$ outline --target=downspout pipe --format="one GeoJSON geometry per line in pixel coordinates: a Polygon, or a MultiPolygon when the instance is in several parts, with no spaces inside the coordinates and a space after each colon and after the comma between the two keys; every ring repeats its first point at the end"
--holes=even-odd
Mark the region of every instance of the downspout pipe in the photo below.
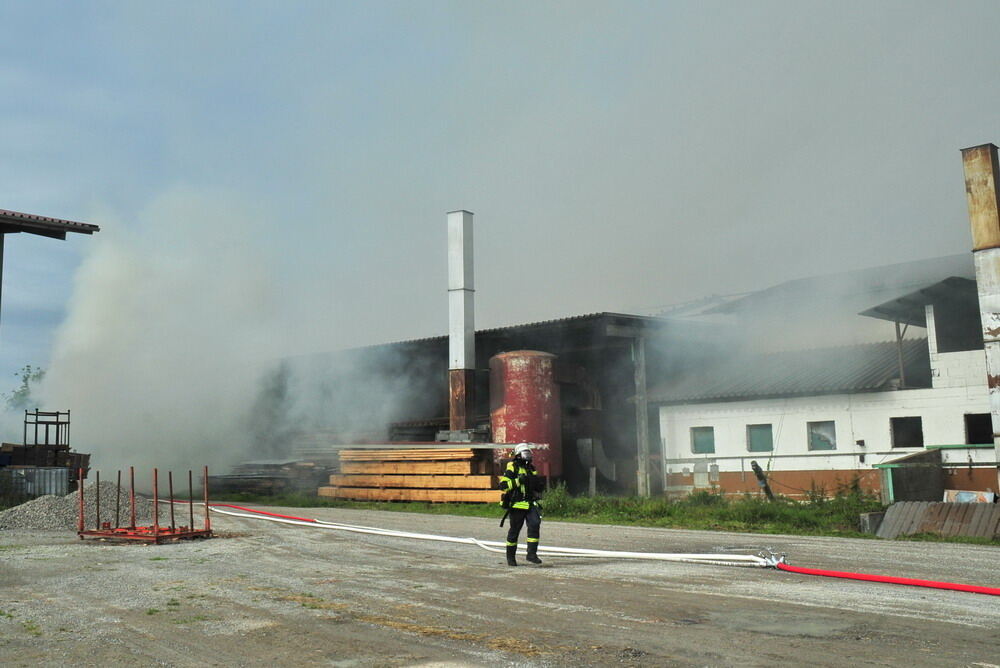
{"type": "Polygon", "coordinates": [[[989,143],[961,150],[962,155],[973,248],[981,321],[987,368],[987,382],[991,414],[998,486],[1000,486],[1000,192],[998,188],[998,177],[1000,170],[996,145],[989,143]]]}

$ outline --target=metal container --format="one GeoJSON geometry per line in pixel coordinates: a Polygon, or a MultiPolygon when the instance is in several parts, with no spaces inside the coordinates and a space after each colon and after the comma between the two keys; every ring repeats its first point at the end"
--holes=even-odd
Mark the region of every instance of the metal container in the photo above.
{"type": "Polygon", "coordinates": [[[0,470],[0,496],[6,499],[23,501],[45,495],[51,495],[64,496],[69,493],[70,469],[63,467],[5,467],[0,470]]]}
{"type": "MultiPolygon", "coordinates": [[[[493,441],[497,443],[530,443],[539,446],[534,449],[534,463],[540,474],[550,478],[562,475],[561,421],[560,395],[554,372],[555,355],[537,351],[513,351],[496,355],[490,359],[490,401],[493,441]]],[[[509,451],[497,450],[498,455],[505,454],[509,455],[509,451]]]]}

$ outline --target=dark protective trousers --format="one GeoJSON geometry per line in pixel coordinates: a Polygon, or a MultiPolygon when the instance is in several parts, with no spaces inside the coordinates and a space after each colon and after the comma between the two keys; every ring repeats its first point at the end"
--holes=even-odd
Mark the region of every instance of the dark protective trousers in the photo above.
{"type": "Polygon", "coordinates": [[[537,508],[533,507],[528,510],[518,509],[511,509],[508,516],[509,520],[509,528],[507,536],[507,545],[516,545],[520,533],[523,525],[527,523],[527,540],[530,549],[532,543],[537,546],[540,535],[540,531],[541,517],[537,508]]]}

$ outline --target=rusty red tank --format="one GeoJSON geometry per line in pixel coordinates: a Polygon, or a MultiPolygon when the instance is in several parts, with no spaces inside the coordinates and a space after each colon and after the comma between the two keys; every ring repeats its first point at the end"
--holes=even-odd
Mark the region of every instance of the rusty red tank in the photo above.
{"type": "MultiPolygon", "coordinates": [[[[521,350],[498,354],[490,359],[490,404],[493,441],[497,443],[515,443],[526,442],[540,445],[534,452],[534,463],[540,474],[551,477],[562,476],[561,427],[561,412],[559,388],[555,381],[554,364],[556,356],[547,352],[521,350]]],[[[509,452],[498,450],[498,456],[509,456],[509,452]]]]}

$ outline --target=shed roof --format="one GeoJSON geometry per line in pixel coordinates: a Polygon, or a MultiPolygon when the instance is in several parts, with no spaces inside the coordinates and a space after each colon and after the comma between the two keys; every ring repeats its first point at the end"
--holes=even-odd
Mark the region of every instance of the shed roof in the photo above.
{"type": "Polygon", "coordinates": [[[952,277],[975,279],[975,270],[971,253],[954,255],[793,280],[784,282],[766,289],[750,293],[743,297],[725,302],[706,312],[746,314],[763,311],[770,312],[774,310],[792,312],[803,304],[813,309],[816,303],[841,307],[844,314],[858,313],[876,303],[884,303],[952,277]]]}
{"type": "Polygon", "coordinates": [[[91,234],[100,230],[99,226],[80,222],[42,216],[4,209],[0,209],[0,233],[4,234],[24,232],[52,238],[65,239],[68,232],[91,234]]]}
{"type": "MultiPolygon", "coordinates": [[[[890,389],[899,373],[896,342],[889,341],[876,343],[797,351],[787,351],[740,357],[732,360],[721,360],[712,366],[692,371],[675,381],[664,382],[651,389],[648,395],[650,403],[671,404],[715,402],[816,395],[868,392],[890,389]]],[[[902,350],[908,388],[930,387],[930,368],[927,338],[903,340],[902,350]]]]}
{"type": "Polygon", "coordinates": [[[979,310],[977,287],[976,280],[953,276],[889,300],[861,312],[860,315],[918,326],[926,327],[925,305],[945,302],[961,306],[977,314],[979,310]]]}

